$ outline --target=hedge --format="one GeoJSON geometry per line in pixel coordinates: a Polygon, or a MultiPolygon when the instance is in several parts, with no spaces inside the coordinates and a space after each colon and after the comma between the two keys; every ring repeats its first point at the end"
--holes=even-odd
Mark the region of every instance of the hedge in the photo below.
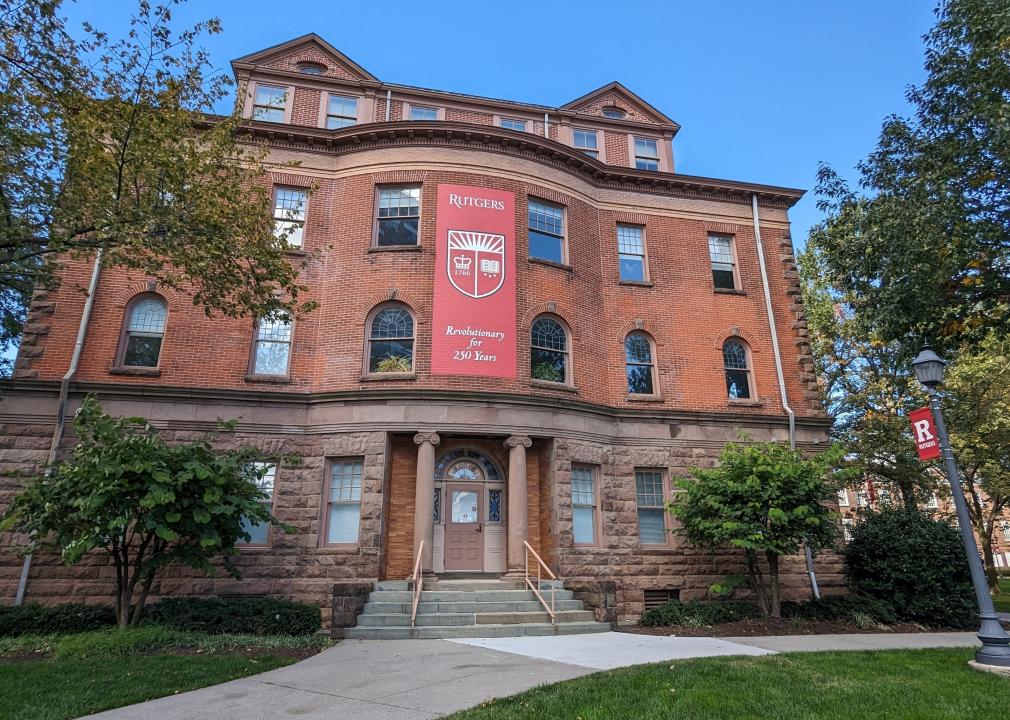
{"type": "Polygon", "coordinates": [[[759,617],[760,613],[754,604],[743,602],[734,602],[670,601],[658,607],[648,609],[642,614],[641,625],[648,627],[679,626],[696,627],[734,622],[751,618],[759,617]]]}
{"type": "Polygon", "coordinates": [[[839,622],[854,622],[858,615],[864,615],[883,625],[893,625],[898,622],[893,609],[888,603],[875,598],[858,595],[825,596],[819,600],[800,602],[783,601],[782,606],[782,617],[839,622]]]}
{"type": "Polygon", "coordinates": [[[313,604],[260,597],[242,597],[238,598],[165,598],[144,609],[144,622],[181,630],[217,634],[287,635],[295,636],[313,634],[321,629],[321,614],[319,606],[313,604]]]}
{"type": "Polygon", "coordinates": [[[72,634],[102,629],[116,624],[115,613],[111,607],[102,605],[70,604],[47,606],[32,603],[21,606],[8,606],[0,607],[0,636],[7,637],[35,634],[72,634]]]}

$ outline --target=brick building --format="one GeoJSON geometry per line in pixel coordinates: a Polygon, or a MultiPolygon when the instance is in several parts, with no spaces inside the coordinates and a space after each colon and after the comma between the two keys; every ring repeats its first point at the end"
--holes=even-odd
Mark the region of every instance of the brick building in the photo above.
{"type": "MultiPolygon", "coordinates": [[[[314,34],[236,60],[233,65],[254,139],[269,149],[277,221],[319,309],[300,318],[208,319],[186,296],[119,269],[101,269],[78,369],[70,386],[70,411],[86,392],[96,392],[109,413],[145,416],[172,438],[190,438],[225,418],[239,421],[230,442],[254,444],[272,456],[300,458],[271,470],[273,511],[299,531],[287,536],[256,529],[240,560],[244,580],[208,578],[170,567],[155,591],[166,594],[269,593],[328,604],[335,583],[402,579],[409,575],[423,540],[422,567],[435,573],[522,574],[526,541],[571,589],[611,588],[618,618],[633,619],[656,597],[704,598],[711,582],[740,567],[737,555],[694,552],[672,533],[662,503],[671,496],[671,481],[697,464],[711,465],[727,440],[795,438],[798,448],[817,449],[829,427],[817,393],[789,232],[788,210],[803,194],[794,189],[676,174],[672,141],[680,126],[617,82],[554,108],[398,85],[379,80],[314,34]]],[[[0,402],[1,501],[18,487],[10,474],[44,461],[57,415],[60,383],[70,364],[94,263],[67,261],[60,289],[36,294],[12,381],[0,402]]],[[[109,594],[109,571],[96,560],[71,569],[37,556],[27,579],[28,600],[102,599],[109,594]]],[[[13,601],[23,565],[9,553],[0,555],[0,599],[13,601]]],[[[784,564],[786,590],[794,596],[808,593],[802,557],[784,564]]],[[[836,561],[827,557],[819,568],[822,588],[840,583],[836,561]]]]}

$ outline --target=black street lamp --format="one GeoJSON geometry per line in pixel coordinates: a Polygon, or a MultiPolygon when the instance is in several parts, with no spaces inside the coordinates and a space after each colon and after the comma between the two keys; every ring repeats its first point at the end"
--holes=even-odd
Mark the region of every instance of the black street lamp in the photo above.
{"type": "Polygon", "coordinates": [[[958,524],[968,561],[981,619],[981,626],[977,635],[983,644],[975,655],[977,664],[1001,667],[1010,667],[1010,636],[1003,628],[995,612],[977,547],[960,479],[960,473],[953,456],[940,405],[940,397],[936,388],[942,383],[945,363],[927,342],[912,364],[917,378],[926,388],[935,422],[945,470],[950,485],[958,519],[958,524]]]}

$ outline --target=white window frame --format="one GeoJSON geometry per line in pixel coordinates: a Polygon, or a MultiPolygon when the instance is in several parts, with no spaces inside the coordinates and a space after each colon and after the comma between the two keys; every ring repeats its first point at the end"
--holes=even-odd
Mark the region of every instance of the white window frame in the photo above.
{"type": "Polygon", "coordinates": [[[629,223],[617,223],[616,228],[616,234],[618,254],[618,269],[620,282],[624,283],[639,284],[650,282],[645,226],[629,223]],[[642,265],[642,279],[624,278],[621,272],[621,261],[625,258],[639,258],[642,265]],[[640,252],[632,252],[626,238],[622,240],[622,230],[637,230],[640,252]]]}
{"type": "Polygon", "coordinates": [[[663,166],[662,157],[661,140],[657,138],[652,137],[632,136],[632,154],[633,166],[635,169],[653,172],[661,171],[663,166]],[[656,155],[640,155],[638,151],[638,142],[655,144],[656,155]],[[639,167],[639,160],[647,162],[651,161],[656,163],[656,168],[648,167],[639,167]]]}
{"type": "MultiPolygon", "coordinates": [[[[266,467],[266,471],[256,484],[262,489],[264,483],[269,477],[269,497],[259,502],[266,507],[272,514],[276,495],[276,480],[277,464],[268,462],[255,462],[250,465],[257,469],[266,467]]],[[[253,548],[260,547],[270,547],[272,539],[272,525],[266,522],[266,536],[264,541],[260,542],[239,540],[237,544],[243,547],[253,548]]],[[[244,515],[242,520],[245,525],[246,519],[244,515]]]]}
{"type": "MultiPolygon", "coordinates": [[[[537,260],[565,265],[569,264],[566,230],[567,222],[567,208],[562,205],[530,196],[527,200],[527,224],[528,258],[537,260]],[[556,261],[551,259],[538,256],[532,254],[532,243],[529,235],[534,231],[541,235],[557,239],[560,249],[560,260],[556,261]],[[560,234],[542,227],[532,228],[532,220],[530,216],[535,206],[550,211],[558,211],[560,215],[560,234]]],[[[543,212],[544,217],[554,218],[549,212],[543,212]]]]}
{"type": "Polygon", "coordinates": [[[731,291],[740,289],[735,237],[731,234],[721,233],[708,233],[708,240],[709,258],[711,264],[713,287],[716,291],[731,291]],[[715,278],[715,271],[730,272],[732,279],[732,286],[727,288],[716,285],[715,278]],[[719,243],[724,241],[728,247],[728,255],[724,255],[718,252],[712,241],[719,243]]]}
{"type": "Polygon", "coordinates": [[[499,120],[499,126],[504,129],[508,129],[519,132],[527,132],[528,122],[527,120],[523,119],[508,117],[501,117],[499,120]],[[517,124],[522,127],[511,127],[517,124]],[[509,126],[506,125],[507,122],[509,126]]]}
{"type": "Polygon", "coordinates": [[[255,121],[277,123],[283,124],[290,123],[292,102],[293,88],[289,86],[278,85],[269,83],[256,83],[250,95],[250,105],[249,118],[255,121]],[[281,89],[284,93],[282,106],[271,103],[262,104],[257,102],[260,88],[281,89]],[[282,116],[280,120],[273,120],[255,117],[259,108],[263,108],[275,110],[281,110],[282,116]]]}
{"type": "Polygon", "coordinates": [[[572,146],[590,157],[601,160],[602,161],[599,144],[599,133],[597,130],[584,128],[572,128],[572,146]],[[593,147],[578,144],[578,137],[579,133],[593,137],[593,147]]]}
{"type": "Polygon", "coordinates": [[[354,457],[339,457],[329,459],[326,465],[326,492],[324,496],[324,516],[322,541],[324,545],[331,547],[358,547],[360,540],[361,512],[363,488],[364,464],[364,458],[360,456],[354,457]],[[354,539],[343,539],[331,542],[332,518],[332,509],[336,506],[357,508],[357,523],[354,527],[354,539]],[[335,470],[339,468],[345,468],[349,466],[352,470],[357,466],[357,485],[354,484],[354,474],[350,476],[351,483],[345,485],[342,481],[335,494],[334,490],[335,470]]]}
{"type": "Polygon", "coordinates": [[[308,189],[290,186],[276,185],[273,192],[273,207],[274,235],[280,239],[286,240],[288,247],[297,250],[303,249],[304,243],[304,231],[308,207],[308,189]],[[282,193],[290,193],[300,195],[300,207],[288,207],[280,205],[282,193]]]}
{"type": "MultiPolygon", "coordinates": [[[[279,310],[276,314],[279,320],[281,315],[287,315],[287,337],[272,337],[262,338],[260,334],[264,318],[257,319],[254,330],[253,344],[249,370],[252,375],[272,377],[287,377],[290,372],[291,358],[292,354],[294,322],[290,314],[279,310]],[[286,345],[286,360],[284,372],[277,373],[260,371],[257,362],[259,346],[267,343],[271,344],[286,345]]],[[[283,325],[279,321],[276,325],[283,325]]]]}
{"type": "Polygon", "coordinates": [[[601,543],[601,532],[599,506],[600,502],[599,495],[598,470],[596,466],[577,463],[573,463],[571,470],[572,516],[572,536],[574,545],[580,547],[598,547],[601,543]],[[591,516],[591,527],[593,535],[592,540],[588,542],[578,540],[576,533],[576,509],[589,509],[591,516]],[[589,473],[589,502],[586,502],[585,492],[576,492],[576,473],[589,473]]]}
{"type": "MultiPolygon", "coordinates": [[[[668,487],[668,479],[666,470],[662,468],[634,468],[635,477],[636,507],[639,544],[644,547],[668,547],[671,541],[667,516],[669,514],[666,508],[666,503],[669,496],[668,487]],[[641,514],[643,510],[647,512],[660,512],[662,518],[664,539],[660,542],[643,542],[641,535],[642,531],[641,514]],[[642,495],[639,491],[639,474],[659,474],[660,488],[660,505],[642,505],[642,495]]],[[[647,494],[654,498],[656,493],[647,494]]]]}
{"type": "Polygon", "coordinates": [[[352,126],[358,124],[359,102],[358,104],[359,97],[347,95],[342,95],[338,93],[329,93],[326,97],[324,108],[324,118],[323,127],[327,129],[334,130],[352,126]],[[343,101],[352,101],[354,108],[354,115],[350,115],[336,114],[331,112],[331,104],[334,98],[338,98],[343,101]],[[336,127],[330,127],[330,120],[332,117],[341,121],[351,120],[336,127]]]}

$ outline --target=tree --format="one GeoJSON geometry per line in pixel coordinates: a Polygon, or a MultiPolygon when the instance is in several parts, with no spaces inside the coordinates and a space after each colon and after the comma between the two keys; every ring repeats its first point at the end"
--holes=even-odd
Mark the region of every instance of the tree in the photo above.
{"type": "Polygon", "coordinates": [[[139,271],[168,287],[182,288],[209,313],[262,316],[273,310],[308,311],[312,304],[300,303],[299,269],[286,255],[286,238],[273,233],[264,151],[240,139],[242,123],[238,105],[228,117],[213,116],[214,107],[228,96],[232,80],[211,70],[207,53],[197,43],[221,30],[218,20],[209,20],[175,34],[170,10],[181,0],[155,6],[140,0],[127,37],[117,40],[86,24],[84,41],[72,38],[59,14],[60,0],[15,0],[0,7],[0,144],[5,150],[0,172],[0,342],[10,341],[23,323],[25,305],[34,285],[51,285],[60,258],[90,258],[101,249],[104,263],[139,271]]]}
{"type": "Polygon", "coordinates": [[[840,460],[835,448],[810,459],[780,443],[759,443],[745,446],[729,444],[723,451],[717,468],[694,468],[691,478],[680,480],[676,485],[683,491],[667,508],[681,522],[678,531],[697,547],[739,549],[744,551],[749,582],[764,616],[781,617],[779,574],[779,557],[797,553],[804,542],[814,550],[831,545],[836,531],[835,522],[826,504],[834,497],[834,487],[827,482],[828,471],[840,460]],[[762,558],[768,566],[767,579],[761,562],[762,558]]]}
{"type": "Polygon", "coordinates": [[[74,426],[79,441],[71,457],[30,482],[13,501],[0,521],[0,530],[12,530],[36,539],[35,548],[57,550],[66,563],[75,564],[92,551],[105,552],[116,568],[116,611],[119,627],[138,624],[149,592],[160,568],[177,562],[213,575],[219,562],[232,577],[241,577],[232,559],[238,554],[236,542],[251,539],[246,527],[270,522],[292,533],[292,528],[277,521],[263,502],[267,497],[259,486],[266,470],[256,449],[245,447],[227,452],[214,448],[209,438],[186,444],[170,445],[142,418],[115,418],[105,414],[95,397],[86,397],[75,417],[74,426]]]}
{"type": "Polygon", "coordinates": [[[991,591],[998,594],[1000,590],[993,553],[993,536],[997,523],[1006,508],[1010,507],[1010,337],[991,334],[974,350],[967,349],[957,357],[945,374],[944,390],[946,394],[945,412],[950,428],[951,441],[961,474],[962,487],[968,500],[968,509],[973,527],[980,540],[988,583],[991,591]]]}

